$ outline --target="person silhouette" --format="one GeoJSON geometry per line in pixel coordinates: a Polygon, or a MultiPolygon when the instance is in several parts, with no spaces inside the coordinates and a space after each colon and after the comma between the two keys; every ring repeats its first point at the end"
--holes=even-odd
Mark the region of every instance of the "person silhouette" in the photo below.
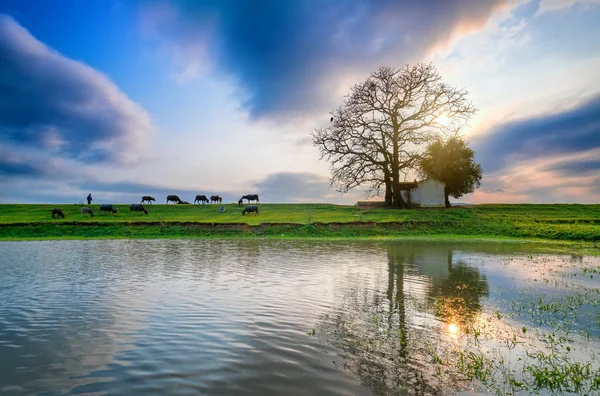
{"type": "Polygon", "coordinates": [[[92,196],[90,192],[89,195],[88,194],[87,199],[88,205],[91,205],[92,199],[93,201],[92,196]]]}

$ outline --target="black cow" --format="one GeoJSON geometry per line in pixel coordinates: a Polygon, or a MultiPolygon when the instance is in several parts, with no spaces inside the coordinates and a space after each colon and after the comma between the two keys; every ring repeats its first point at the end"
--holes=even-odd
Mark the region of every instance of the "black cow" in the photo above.
{"type": "Polygon", "coordinates": [[[61,209],[59,208],[53,208],[52,211],[52,218],[55,218],[56,215],[56,218],[65,218],[65,216],[61,209]]]}
{"type": "Polygon", "coordinates": [[[148,215],[148,211],[144,208],[142,204],[131,204],[130,207],[130,216],[132,211],[143,212],[147,215],[148,215]]]}
{"type": "Polygon", "coordinates": [[[254,212],[257,216],[259,213],[259,207],[256,205],[249,205],[251,206],[247,206],[242,212],[243,215],[245,215],[245,213],[250,213],[254,212]]]}
{"type": "Polygon", "coordinates": [[[99,208],[99,211],[102,212],[104,211],[109,212],[115,214],[118,212],[116,208],[111,204],[101,204],[99,208]]]}
{"type": "Polygon", "coordinates": [[[181,205],[182,201],[177,195],[168,195],[166,199],[166,202],[167,204],[172,201],[173,202],[175,202],[181,205]]]}
{"type": "Polygon", "coordinates": [[[247,199],[249,204],[252,201],[256,201],[256,203],[259,203],[259,196],[256,194],[252,194],[248,195],[244,195],[238,202],[238,204],[242,204],[240,203],[243,202],[244,199],[247,199]]]}
{"type": "Polygon", "coordinates": [[[146,202],[150,204],[153,202],[151,201],[155,201],[155,198],[154,198],[150,196],[143,196],[141,202],[139,203],[144,204],[142,203],[146,202]]]}
{"type": "Polygon", "coordinates": [[[85,214],[89,214],[91,218],[92,217],[94,216],[93,212],[91,208],[90,208],[85,207],[81,208],[80,214],[83,216],[85,214]]]}
{"type": "Polygon", "coordinates": [[[210,202],[206,195],[198,195],[195,197],[194,204],[196,204],[196,202],[204,204],[204,203],[208,203],[210,202]]]}
{"type": "Polygon", "coordinates": [[[214,195],[210,197],[210,202],[213,203],[217,203],[221,204],[222,202],[222,197],[221,197],[217,195],[214,195]]]}

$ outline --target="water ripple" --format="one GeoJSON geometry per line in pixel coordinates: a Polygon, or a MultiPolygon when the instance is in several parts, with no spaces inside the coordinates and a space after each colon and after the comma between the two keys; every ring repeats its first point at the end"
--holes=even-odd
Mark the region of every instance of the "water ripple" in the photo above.
{"type": "MultiPolygon", "coordinates": [[[[362,337],[374,342],[382,335],[395,331],[398,349],[389,349],[376,359],[393,360],[405,347],[402,332],[427,337],[444,331],[444,317],[440,316],[439,296],[449,294],[448,247],[433,247],[405,252],[381,243],[337,243],[331,242],[164,240],[154,241],[62,241],[1,243],[0,271],[0,394],[99,394],[314,395],[396,394],[402,387],[418,388],[409,375],[403,379],[381,374],[368,353],[357,347],[362,337]]],[[[409,370],[426,373],[429,368],[425,358],[416,349],[409,370]]],[[[437,393],[435,387],[421,386],[423,392],[437,393]]],[[[505,274],[493,266],[490,275],[505,274]]],[[[477,297],[482,305],[486,296],[477,297]]]]}

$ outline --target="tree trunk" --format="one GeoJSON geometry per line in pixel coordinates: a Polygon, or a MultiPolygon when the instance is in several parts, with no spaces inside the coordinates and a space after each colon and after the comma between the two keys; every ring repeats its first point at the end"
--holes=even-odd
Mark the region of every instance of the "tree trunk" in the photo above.
{"type": "Polygon", "coordinates": [[[392,180],[393,202],[393,207],[401,209],[407,208],[407,207],[402,197],[401,192],[399,176],[399,172],[394,169],[392,171],[392,180]]]}
{"type": "Polygon", "coordinates": [[[408,208],[405,203],[403,198],[402,198],[400,186],[400,177],[399,154],[399,148],[398,139],[396,135],[397,128],[397,124],[395,119],[393,119],[394,128],[395,134],[394,132],[393,148],[392,157],[390,162],[391,170],[392,183],[393,201],[393,207],[401,209],[408,208]]]}
{"type": "Polygon", "coordinates": [[[392,183],[390,177],[389,172],[385,172],[384,176],[385,178],[385,206],[388,207],[392,207],[393,205],[393,198],[392,183]]]}
{"type": "Polygon", "coordinates": [[[447,191],[447,187],[446,186],[444,191],[445,195],[445,204],[446,208],[450,208],[451,206],[449,199],[449,195],[447,191]]]}

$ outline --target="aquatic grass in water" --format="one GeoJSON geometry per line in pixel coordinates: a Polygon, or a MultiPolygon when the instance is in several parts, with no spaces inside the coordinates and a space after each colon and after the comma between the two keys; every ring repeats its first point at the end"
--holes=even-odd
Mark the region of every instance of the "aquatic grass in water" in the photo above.
{"type": "Polygon", "coordinates": [[[487,288],[488,277],[450,257],[447,262],[449,275],[439,286],[439,291],[428,289],[434,300],[424,304],[433,308],[433,313],[442,320],[441,331],[423,331],[423,324],[410,331],[407,317],[414,317],[420,308],[412,307],[411,297],[405,293],[406,279],[410,274],[410,257],[394,255],[390,259],[390,268],[396,268],[396,277],[390,277],[391,288],[367,321],[362,322],[358,314],[352,322],[338,323],[331,332],[340,334],[345,341],[342,345],[360,359],[354,362],[358,367],[366,365],[364,354],[370,355],[372,360],[389,367],[388,372],[400,372],[402,378],[411,378],[417,383],[425,378],[431,392],[436,393],[448,388],[460,389],[477,388],[508,396],[519,392],[549,394],[568,392],[579,394],[595,394],[600,392],[600,363],[596,351],[600,352],[599,297],[598,283],[588,284],[573,281],[560,269],[572,268],[585,274],[590,270],[577,259],[531,255],[503,258],[496,264],[515,269],[519,286],[509,290],[487,288]],[[431,378],[427,367],[414,366],[414,355],[419,355],[435,367],[435,376],[431,378]],[[404,309],[396,308],[394,292],[403,294],[404,309]],[[544,274],[538,278],[518,276],[522,271],[544,274]],[[491,293],[498,304],[486,304],[482,301],[491,293]],[[516,295],[506,305],[506,294],[516,295]]]}

